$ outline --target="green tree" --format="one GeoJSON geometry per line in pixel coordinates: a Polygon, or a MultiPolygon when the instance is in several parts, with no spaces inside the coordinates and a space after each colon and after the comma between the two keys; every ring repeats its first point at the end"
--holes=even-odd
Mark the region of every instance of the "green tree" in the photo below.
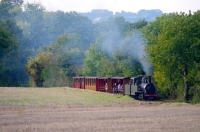
{"type": "Polygon", "coordinates": [[[148,53],[151,61],[154,67],[155,72],[154,74],[159,86],[161,87],[165,85],[165,87],[171,87],[170,90],[175,88],[176,90],[178,86],[184,86],[184,89],[182,89],[185,101],[189,101],[189,85],[191,81],[189,77],[194,66],[196,62],[199,62],[199,57],[200,53],[198,49],[200,45],[200,31],[199,33],[200,28],[199,24],[200,22],[199,15],[199,11],[192,14],[190,11],[188,14],[182,13],[174,13],[167,15],[166,14],[158,18],[153,22],[152,22],[143,30],[147,40],[147,45],[146,50],[148,53]]]}
{"type": "Polygon", "coordinates": [[[75,34],[68,34],[64,34],[59,36],[56,43],[51,45],[48,47],[43,47],[43,48],[40,54],[38,54],[35,58],[31,58],[28,62],[27,66],[27,70],[26,70],[30,77],[31,86],[43,87],[62,86],[71,86],[71,79],[76,75],[77,75],[81,74],[82,64],[83,66],[84,53],[81,49],[82,46],[81,43],[82,42],[79,36],[75,34]]]}
{"type": "Polygon", "coordinates": [[[130,23],[129,26],[130,29],[140,29],[147,25],[149,23],[144,19],[142,19],[134,23],[130,23]]]}
{"type": "Polygon", "coordinates": [[[10,31],[5,28],[3,23],[0,22],[0,63],[1,61],[0,66],[0,86],[7,86],[11,85],[11,82],[9,81],[12,81],[11,76],[9,76],[11,67],[9,64],[9,62],[13,54],[17,48],[18,44],[17,41],[14,36],[11,35],[10,31]]]}
{"type": "Polygon", "coordinates": [[[41,47],[46,45],[47,36],[47,32],[45,27],[44,16],[45,8],[39,3],[31,3],[33,4],[28,3],[24,5],[24,10],[20,15],[18,19],[18,24],[24,31],[24,35],[29,41],[29,45],[27,45],[28,47],[33,48],[37,51],[37,49],[41,48],[41,47]],[[26,33],[28,34],[25,34],[26,33]]]}
{"type": "Polygon", "coordinates": [[[1,65],[0,67],[2,68],[0,73],[1,86],[22,86],[26,85],[27,81],[27,76],[24,70],[25,68],[26,61],[27,57],[27,53],[25,52],[23,44],[27,42],[26,41],[22,35],[22,31],[16,24],[15,18],[18,15],[22,12],[22,10],[21,6],[23,2],[22,0],[3,0],[1,1],[0,2],[0,26],[2,30],[1,31],[1,41],[0,45],[1,54],[0,52],[1,65]],[[6,35],[5,33],[3,30],[6,30],[6,35]]]}
{"type": "Polygon", "coordinates": [[[18,8],[23,4],[23,0],[1,0],[0,3],[0,20],[2,20],[13,19],[16,14],[16,12],[20,10],[21,12],[21,8],[18,8]]]}
{"type": "Polygon", "coordinates": [[[45,52],[38,54],[39,55],[35,58],[30,58],[27,64],[27,66],[26,70],[28,74],[29,74],[31,78],[30,79],[31,86],[42,87],[43,85],[44,79],[48,76],[48,72],[51,72],[47,68],[52,61],[52,56],[50,52],[45,52]]]}
{"type": "Polygon", "coordinates": [[[100,69],[100,65],[99,61],[101,58],[101,52],[102,51],[98,50],[98,45],[96,44],[92,44],[89,50],[87,51],[86,52],[86,57],[87,57],[84,61],[85,66],[83,70],[83,74],[89,76],[93,76],[97,75],[98,69],[99,67],[100,69]]]}

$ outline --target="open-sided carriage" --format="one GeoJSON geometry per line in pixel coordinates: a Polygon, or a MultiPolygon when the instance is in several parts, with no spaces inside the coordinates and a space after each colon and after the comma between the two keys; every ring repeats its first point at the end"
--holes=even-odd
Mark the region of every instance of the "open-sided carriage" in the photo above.
{"type": "Polygon", "coordinates": [[[112,93],[117,94],[124,94],[124,86],[128,84],[129,84],[130,78],[131,77],[113,77],[111,78],[112,84],[112,93]]]}

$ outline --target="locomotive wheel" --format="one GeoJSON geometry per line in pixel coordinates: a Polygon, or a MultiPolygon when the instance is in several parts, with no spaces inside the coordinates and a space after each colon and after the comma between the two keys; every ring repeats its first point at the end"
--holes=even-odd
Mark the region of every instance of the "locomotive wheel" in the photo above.
{"type": "Polygon", "coordinates": [[[138,99],[143,100],[144,100],[144,98],[143,94],[138,94],[138,99]]]}
{"type": "Polygon", "coordinates": [[[145,97],[143,94],[143,100],[148,100],[148,97],[145,97]]]}
{"type": "Polygon", "coordinates": [[[141,100],[144,100],[144,95],[143,94],[139,95],[141,96],[141,100]]]}
{"type": "Polygon", "coordinates": [[[137,100],[138,99],[138,95],[136,95],[133,97],[137,100]]]}
{"type": "Polygon", "coordinates": [[[137,93],[136,92],[134,97],[137,101],[138,99],[139,94],[137,93]]]}
{"type": "Polygon", "coordinates": [[[154,101],[155,99],[155,97],[151,97],[148,99],[154,101]]]}

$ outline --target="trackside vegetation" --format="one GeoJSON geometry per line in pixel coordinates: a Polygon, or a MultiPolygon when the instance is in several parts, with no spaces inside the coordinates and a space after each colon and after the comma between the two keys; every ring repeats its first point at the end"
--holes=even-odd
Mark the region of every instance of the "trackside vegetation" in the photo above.
{"type": "Polygon", "coordinates": [[[173,99],[178,99],[187,101],[192,100],[197,103],[200,98],[199,83],[200,82],[199,78],[200,73],[199,69],[200,55],[199,47],[200,49],[200,11],[192,13],[191,12],[187,13],[178,13],[164,14],[163,16],[159,17],[153,22],[149,23],[143,30],[146,40],[146,51],[148,54],[147,58],[150,61],[154,68],[154,77],[160,89],[160,91],[164,96],[169,97],[169,96],[173,99]]]}

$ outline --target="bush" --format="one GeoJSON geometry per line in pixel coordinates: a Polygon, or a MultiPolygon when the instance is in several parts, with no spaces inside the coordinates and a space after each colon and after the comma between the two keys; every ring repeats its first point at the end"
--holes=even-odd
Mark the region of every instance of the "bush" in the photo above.
{"type": "Polygon", "coordinates": [[[191,87],[190,92],[189,90],[190,98],[190,102],[196,104],[196,103],[200,103],[200,85],[196,85],[198,86],[191,87]]]}

